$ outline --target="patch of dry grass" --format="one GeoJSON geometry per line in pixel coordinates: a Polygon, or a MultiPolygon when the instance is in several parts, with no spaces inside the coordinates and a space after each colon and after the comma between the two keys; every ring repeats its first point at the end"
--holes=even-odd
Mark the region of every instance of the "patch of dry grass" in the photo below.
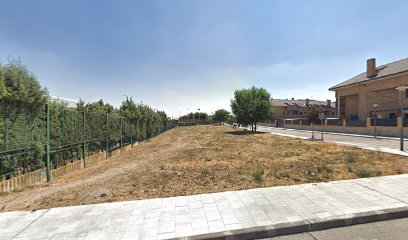
{"type": "Polygon", "coordinates": [[[404,157],[319,142],[315,142],[265,134],[241,134],[239,131],[226,126],[214,125],[179,127],[163,134],[126,152],[100,164],[54,180],[52,184],[44,184],[16,193],[11,193],[0,197],[0,206],[3,210],[32,209],[137,199],[163,197],[264,187],[357,178],[406,173],[408,172],[408,159],[404,157]]]}

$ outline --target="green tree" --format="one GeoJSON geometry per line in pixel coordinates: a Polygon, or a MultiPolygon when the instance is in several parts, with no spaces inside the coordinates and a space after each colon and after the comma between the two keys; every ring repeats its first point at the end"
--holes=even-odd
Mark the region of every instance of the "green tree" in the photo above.
{"type": "Polygon", "coordinates": [[[25,65],[23,65],[20,61],[16,60],[10,60],[5,66],[1,68],[3,94],[1,96],[1,102],[8,105],[21,109],[27,109],[31,111],[35,110],[38,111],[43,105],[46,101],[48,96],[46,89],[43,89],[34,74],[30,73],[25,65]]]}
{"type": "Polygon", "coordinates": [[[5,85],[3,76],[3,72],[1,62],[0,65],[0,99],[4,97],[2,96],[4,96],[6,92],[5,89],[5,85]]]}
{"type": "Polygon", "coordinates": [[[209,117],[207,113],[202,112],[198,112],[192,113],[192,112],[186,115],[181,116],[180,119],[198,119],[207,120],[209,117]]]}
{"type": "Polygon", "coordinates": [[[231,108],[233,113],[236,117],[239,124],[246,126],[251,125],[253,131],[256,131],[257,126],[257,122],[263,121],[268,119],[273,118],[274,113],[274,109],[272,105],[271,100],[270,93],[266,89],[262,88],[258,88],[254,87],[247,89],[236,90],[234,93],[234,99],[231,100],[231,108]]]}
{"type": "Polygon", "coordinates": [[[227,122],[225,121],[229,120],[230,116],[230,112],[226,111],[228,110],[223,109],[220,109],[216,110],[213,116],[213,120],[221,123],[222,122],[227,122]]]}

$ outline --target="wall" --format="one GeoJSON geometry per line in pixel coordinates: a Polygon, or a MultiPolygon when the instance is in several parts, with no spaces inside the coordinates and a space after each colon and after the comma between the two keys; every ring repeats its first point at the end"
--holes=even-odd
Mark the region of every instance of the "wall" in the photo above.
{"type": "MultiPolygon", "coordinates": [[[[375,109],[371,106],[375,103],[379,104],[378,111],[388,110],[393,109],[399,109],[400,104],[399,101],[399,93],[395,88],[402,86],[408,86],[408,73],[403,73],[403,74],[376,79],[361,83],[337,89],[336,92],[336,97],[340,97],[354,95],[358,95],[357,106],[358,104],[358,111],[359,119],[364,119],[370,116],[370,112],[375,109]]],[[[355,111],[354,108],[347,109],[347,102],[346,105],[346,115],[348,116],[351,114],[347,111],[355,111]]],[[[406,97],[403,101],[404,106],[408,106],[408,100],[406,97]]]]}
{"type": "MultiPolygon", "coordinates": [[[[310,110],[310,107],[302,106],[297,106],[299,107],[290,106],[293,108],[287,107],[289,109],[285,110],[285,106],[275,106],[275,119],[281,119],[300,118],[305,118],[310,110]],[[293,113],[289,110],[291,109],[295,109],[299,111],[299,114],[291,114],[293,113]]],[[[337,112],[336,108],[332,107],[325,107],[325,111],[329,111],[329,115],[328,113],[327,117],[335,117],[337,116],[337,112]]]]}
{"type": "MultiPolygon", "coordinates": [[[[374,135],[374,127],[363,127],[341,126],[337,126],[323,125],[323,131],[341,133],[357,134],[366,135],[374,135]]],[[[376,128],[376,132],[378,136],[395,137],[399,137],[400,135],[400,130],[398,127],[378,126],[376,128]]],[[[293,129],[312,130],[312,127],[309,125],[301,125],[303,126],[297,125],[285,124],[285,128],[293,129]]],[[[404,129],[404,137],[408,138],[408,129],[406,126],[404,129]]],[[[316,125],[315,128],[316,131],[320,131],[321,127],[320,125],[316,125]]]]}

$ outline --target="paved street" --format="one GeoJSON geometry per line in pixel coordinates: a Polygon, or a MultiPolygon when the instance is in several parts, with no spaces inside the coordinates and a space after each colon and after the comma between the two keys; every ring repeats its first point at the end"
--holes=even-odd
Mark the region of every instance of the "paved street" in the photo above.
{"type": "Polygon", "coordinates": [[[283,225],[295,229],[319,229],[331,227],[331,222],[345,224],[355,221],[360,222],[383,214],[382,220],[386,214],[394,211],[408,213],[408,174],[401,175],[339,181],[324,183],[274,187],[239,191],[155,199],[78,206],[40,210],[33,212],[12,212],[0,213],[0,239],[165,239],[177,237],[184,237],[203,234],[234,234],[233,230],[242,229],[248,231],[259,231],[266,230],[265,226],[276,228],[283,225]]]}
{"type": "MultiPolygon", "coordinates": [[[[323,139],[327,142],[331,142],[344,145],[355,146],[365,149],[373,150],[391,153],[408,156],[408,141],[405,141],[407,152],[402,152],[398,150],[400,145],[399,139],[395,138],[387,138],[381,137],[377,138],[366,136],[340,134],[336,133],[324,133],[323,139]]],[[[267,127],[263,126],[259,126],[257,130],[259,131],[266,132],[278,135],[293,137],[305,139],[310,139],[313,134],[309,131],[290,129],[267,127]]],[[[321,134],[317,130],[315,133],[315,138],[321,139],[321,134]]]]}
{"type": "Polygon", "coordinates": [[[344,239],[353,240],[406,240],[408,237],[408,218],[401,218],[403,219],[398,219],[386,221],[356,225],[319,231],[277,237],[264,239],[265,240],[346,240],[344,239]]]}

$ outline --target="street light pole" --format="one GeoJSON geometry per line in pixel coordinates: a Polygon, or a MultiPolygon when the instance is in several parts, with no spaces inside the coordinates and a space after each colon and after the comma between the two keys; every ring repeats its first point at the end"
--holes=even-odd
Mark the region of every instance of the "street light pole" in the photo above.
{"type": "Polygon", "coordinates": [[[404,95],[406,91],[408,88],[407,86],[402,86],[397,88],[395,88],[399,91],[400,95],[400,111],[401,115],[400,120],[401,118],[400,129],[400,151],[403,151],[404,149],[404,118],[403,105],[403,101],[404,95]]]}

